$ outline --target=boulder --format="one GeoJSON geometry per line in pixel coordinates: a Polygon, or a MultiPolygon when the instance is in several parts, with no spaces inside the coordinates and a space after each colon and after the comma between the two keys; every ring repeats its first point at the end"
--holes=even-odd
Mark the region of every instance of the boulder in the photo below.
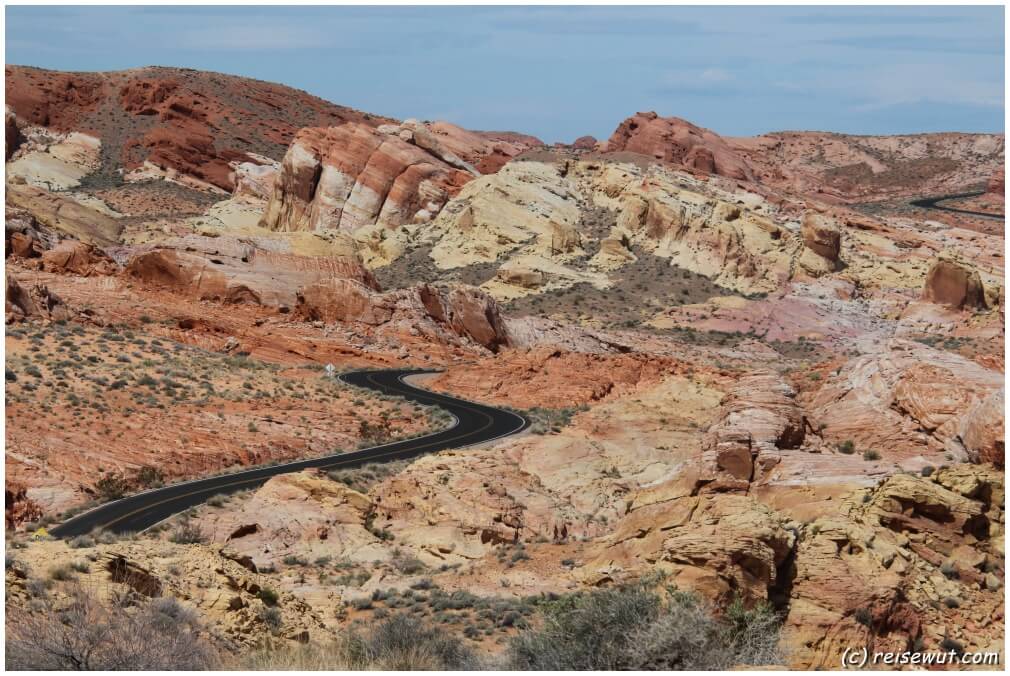
{"type": "Polygon", "coordinates": [[[73,313],[66,306],[60,298],[51,292],[45,285],[35,284],[27,289],[21,286],[16,278],[9,271],[6,275],[6,286],[5,309],[7,320],[9,322],[30,317],[38,317],[51,320],[66,320],[71,318],[73,313]]]}
{"type": "Polygon", "coordinates": [[[56,246],[42,253],[42,269],[49,272],[68,273],[84,276],[113,274],[117,271],[117,267],[113,260],[100,249],[90,244],[74,240],[64,240],[56,246]]]}
{"type": "Polygon", "coordinates": [[[978,271],[964,263],[948,258],[937,258],[927,273],[922,294],[922,300],[958,309],[967,308],[985,309],[987,307],[983,285],[978,271]]]}
{"type": "Polygon", "coordinates": [[[975,404],[963,417],[960,423],[959,436],[967,451],[970,461],[978,463],[991,463],[1002,469],[1005,459],[1005,443],[1004,390],[1001,388],[975,404]]]}
{"type": "Polygon", "coordinates": [[[826,215],[814,212],[806,212],[803,217],[801,230],[804,246],[826,260],[836,264],[839,260],[841,238],[839,226],[834,219],[826,215]]]}
{"type": "Polygon", "coordinates": [[[544,275],[541,271],[523,266],[515,265],[504,265],[498,269],[496,274],[497,278],[506,284],[528,288],[536,288],[542,286],[544,282],[544,275]]]}

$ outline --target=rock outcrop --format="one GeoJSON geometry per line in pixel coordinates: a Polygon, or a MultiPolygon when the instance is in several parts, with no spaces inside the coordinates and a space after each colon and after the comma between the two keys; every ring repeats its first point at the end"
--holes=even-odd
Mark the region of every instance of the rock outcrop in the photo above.
{"type": "Polygon", "coordinates": [[[214,300],[229,303],[247,303],[288,310],[295,306],[299,289],[326,280],[353,280],[368,289],[377,290],[378,286],[373,275],[356,260],[348,257],[309,257],[277,253],[258,248],[239,239],[224,237],[214,238],[188,236],[170,244],[134,254],[127,263],[124,271],[130,276],[204,300],[214,300]]]}
{"type": "Polygon", "coordinates": [[[7,271],[6,280],[5,312],[8,323],[14,321],[31,317],[36,317],[51,320],[66,320],[71,318],[73,314],[58,296],[51,292],[45,285],[35,284],[25,289],[11,273],[7,271]]]}
{"type": "Polygon", "coordinates": [[[40,268],[48,272],[67,273],[83,276],[114,274],[118,269],[114,261],[100,249],[92,245],[74,240],[64,240],[56,246],[42,253],[40,268]]]}
{"type": "Polygon", "coordinates": [[[17,118],[14,112],[8,106],[5,110],[5,161],[10,160],[11,156],[16,152],[23,140],[23,136],[17,122],[17,118]]]}
{"type": "Polygon", "coordinates": [[[801,447],[805,434],[805,419],[795,400],[796,392],[776,374],[771,372],[755,372],[742,377],[729,391],[720,409],[717,420],[705,435],[703,460],[705,464],[704,482],[714,482],[705,488],[708,490],[748,489],[751,482],[759,482],[781,459],[782,452],[801,447]]]}
{"type": "Polygon", "coordinates": [[[805,249],[801,262],[809,271],[817,273],[834,271],[838,266],[840,258],[841,242],[841,233],[837,222],[829,216],[814,212],[806,212],[803,217],[801,228],[801,233],[805,249]]]}
{"type": "Polygon", "coordinates": [[[949,351],[930,348],[917,342],[894,340],[876,352],[851,359],[803,404],[813,427],[832,445],[851,442],[856,452],[871,450],[892,461],[920,456],[938,463],[947,452],[966,460],[970,452],[962,442],[962,429],[966,430],[974,449],[988,448],[991,454],[995,441],[985,441],[985,435],[967,431],[986,418],[989,407],[975,408],[1003,387],[1003,376],[949,351]],[[970,423],[974,415],[982,416],[970,423]]]}
{"type": "Polygon", "coordinates": [[[114,218],[62,194],[57,194],[31,185],[7,183],[6,190],[7,204],[21,209],[30,214],[39,224],[63,234],[88,243],[100,246],[107,246],[118,243],[124,226],[114,218]]]}
{"type": "Polygon", "coordinates": [[[987,307],[984,288],[978,271],[960,262],[946,258],[937,258],[927,274],[921,297],[925,301],[948,306],[956,309],[971,308],[983,309],[987,307]]]}
{"type": "Polygon", "coordinates": [[[938,650],[946,638],[978,649],[987,645],[991,631],[1002,632],[1002,626],[988,621],[996,613],[1002,614],[1002,591],[985,583],[984,569],[1000,565],[1004,488],[1002,475],[986,468],[961,465],[936,471],[930,478],[896,473],[874,489],[859,492],[844,501],[838,514],[822,517],[806,528],[793,558],[791,601],[784,628],[785,646],[793,652],[793,666],[806,669],[834,668],[845,649],[870,639],[877,650],[904,650],[915,643],[938,650]]]}
{"type": "Polygon", "coordinates": [[[496,302],[484,292],[471,287],[459,287],[446,291],[427,285],[383,293],[379,293],[358,282],[345,279],[334,279],[305,286],[298,292],[296,314],[311,321],[359,322],[375,326],[397,321],[410,325],[423,321],[431,322],[436,327],[447,329],[458,336],[466,338],[494,352],[510,344],[509,335],[496,302]]]}
{"type": "Polygon", "coordinates": [[[153,172],[215,191],[232,191],[236,182],[231,163],[249,160],[249,152],[279,160],[299,128],[353,122],[376,126],[388,120],[324,101],[299,90],[257,80],[186,69],[152,67],[101,73],[71,73],[19,66],[6,67],[7,102],[22,121],[61,132],[86,131],[100,138],[106,149],[102,172],[109,175],[119,170],[153,172]],[[135,136],[123,130],[137,130],[135,136]]]}
{"type": "Polygon", "coordinates": [[[971,461],[977,463],[991,463],[1000,468],[1004,467],[1005,455],[1005,398],[1004,389],[1000,389],[972,406],[960,420],[959,435],[971,461]]]}
{"type": "Polygon", "coordinates": [[[280,173],[274,183],[274,190],[261,224],[266,228],[283,231],[332,229],[353,230],[372,224],[393,228],[405,223],[422,222],[433,218],[449,198],[474,175],[463,162],[446,151],[441,151],[433,136],[422,130],[414,131],[393,126],[379,130],[363,124],[347,124],[334,128],[308,128],[300,131],[282,161],[280,173]]]}
{"type": "Polygon", "coordinates": [[[752,180],[755,175],[746,161],[732,149],[726,141],[712,131],[698,127],[683,119],[659,117],[655,112],[640,112],[622,122],[608,140],[602,149],[606,152],[632,152],[708,174],[716,174],[739,180],[752,180]]]}

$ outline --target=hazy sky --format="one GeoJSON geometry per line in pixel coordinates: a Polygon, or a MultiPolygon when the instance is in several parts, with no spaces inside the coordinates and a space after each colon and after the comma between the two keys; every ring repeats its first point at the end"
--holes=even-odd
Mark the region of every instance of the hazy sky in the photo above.
{"type": "Polygon", "coordinates": [[[787,129],[813,129],[872,134],[932,131],[1003,131],[1004,114],[1003,7],[751,7],[588,8],[576,7],[411,7],[279,8],[257,7],[6,7],[6,61],[66,70],[114,70],[147,65],[180,66],[243,75],[294,86],[340,104],[399,118],[444,119],[475,129],[507,129],[533,133],[550,142],[590,134],[605,139],[622,119],[640,109],[683,117],[728,136],[787,129]]]}

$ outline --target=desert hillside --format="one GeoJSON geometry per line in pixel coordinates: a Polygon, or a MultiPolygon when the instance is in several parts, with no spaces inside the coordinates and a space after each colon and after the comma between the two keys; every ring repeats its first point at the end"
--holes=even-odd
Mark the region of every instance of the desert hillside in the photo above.
{"type": "Polygon", "coordinates": [[[791,132],[731,139],[680,118],[640,112],[618,121],[610,138],[550,146],[523,132],[475,132],[445,121],[397,120],[336,105],[286,87],[213,73],[158,67],[111,73],[66,73],[12,65],[6,69],[6,424],[7,630],[13,656],[47,630],[46,617],[119,618],[156,650],[186,651],[175,665],[251,668],[723,668],[771,665],[834,669],[851,645],[881,650],[995,650],[1004,642],[1004,136],[956,133],[890,137],[791,132]],[[522,434],[365,466],[283,473],[240,490],[229,488],[136,534],[113,527],[63,540],[41,532],[100,504],[180,482],[369,448],[449,429],[458,421],[440,408],[350,385],[333,375],[363,369],[432,370],[411,382],[432,390],[518,412],[533,423],[522,434]],[[572,666],[586,646],[563,642],[610,617],[607,603],[630,609],[627,636],[654,638],[572,666]],[[702,627],[705,657],[669,649],[669,627],[702,627]],[[384,630],[437,648],[410,658],[382,652],[384,630]]]}

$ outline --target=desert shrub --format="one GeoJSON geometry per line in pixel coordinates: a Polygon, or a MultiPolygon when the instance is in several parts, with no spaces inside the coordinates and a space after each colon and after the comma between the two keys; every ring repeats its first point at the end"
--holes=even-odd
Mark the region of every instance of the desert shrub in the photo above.
{"type": "Polygon", "coordinates": [[[707,604],[690,594],[672,592],[665,601],[644,583],[625,587],[571,594],[545,604],[541,609],[542,621],[537,628],[525,630],[511,640],[506,655],[506,668],[517,670],[724,670],[738,664],[759,665],[778,663],[782,658],[778,651],[779,619],[766,605],[748,609],[738,601],[728,608],[724,620],[717,619],[707,604]]]}
{"type": "Polygon", "coordinates": [[[49,576],[52,580],[61,581],[67,581],[75,578],[74,572],[70,566],[64,565],[51,567],[49,571],[49,576]]]}
{"type": "Polygon", "coordinates": [[[182,518],[169,536],[170,541],[177,544],[197,544],[206,542],[207,538],[200,526],[187,518],[182,518]]]}
{"type": "Polygon", "coordinates": [[[130,489],[130,484],[128,480],[119,473],[110,472],[102,475],[96,482],[94,486],[95,491],[99,497],[105,500],[114,500],[122,498],[130,489]]]}
{"type": "Polygon", "coordinates": [[[96,543],[95,539],[89,535],[82,535],[72,538],[68,543],[71,548],[87,548],[94,547],[96,543]]]}
{"type": "Polygon", "coordinates": [[[43,606],[42,612],[32,612],[19,606],[8,606],[5,667],[9,670],[198,670],[213,668],[216,664],[215,653],[203,640],[192,613],[166,614],[163,600],[148,602],[135,609],[103,606],[88,590],[78,586],[72,590],[69,603],[56,603],[47,599],[39,601],[43,606]]]}
{"type": "Polygon", "coordinates": [[[439,629],[425,626],[420,620],[403,615],[398,615],[381,623],[369,635],[351,634],[345,639],[345,651],[353,668],[377,668],[385,670],[462,670],[474,668],[477,661],[475,655],[457,638],[439,629]]]}
{"type": "Polygon", "coordinates": [[[838,451],[844,454],[853,454],[855,450],[855,443],[851,440],[845,440],[837,445],[838,451]]]}
{"type": "Polygon", "coordinates": [[[411,555],[394,555],[392,562],[393,566],[402,574],[407,575],[413,575],[424,571],[426,567],[422,561],[411,555]]]}
{"type": "Polygon", "coordinates": [[[139,467],[134,477],[134,483],[139,487],[143,488],[154,487],[162,485],[165,478],[164,474],[159,468],[147,465],[139,467]]]}
{"type": "Polygon", "coordinates": [[[863,453],[864,460],[871,461],[879,460],[881,456],[877,451],[873,450],[868,450],[863,453]]]}
{"type": "Polygon", "coordinates": [[[275,606],[279,599],[279,594],[271,588],[265,587],[259,591],[258,596],[261,601],[268,606],[275,606]]]}
{"type": "Polygon", "coordinates": [[[90,572],[90,565],[85,561],[75,561],[70,564],[71,569],[79,573],[86,574],[90,572]]]}
{"type": "Polygon", "coordinates": [[[265,624],[272,633],[276,633],[281,627],[283,623],[282,614],[278,608],[270,606],[264,606],[259,610],[258,615],[259,619],[265,624]]]}
{"type": "Polygon", "coordinates": [[[956,567],[953,563],[948,561],[942,564],[940,568],[941,573],[948,579],[955,579],[959,578],[959,573],[956,567]]]}
{"type": "Polygon", "coordinates": [[[440,628],[428,627],[418,620],[404,615],[397,615],[380,623],[368,633],[350,632],[332,643],[279,647],[273,647],[241,657],[231,668],[247,670],[296,670],[309,671],[332,670],[462,670],[479,668],[480,664],[474,653],[458,638],[450,635],[440,628]]]}

